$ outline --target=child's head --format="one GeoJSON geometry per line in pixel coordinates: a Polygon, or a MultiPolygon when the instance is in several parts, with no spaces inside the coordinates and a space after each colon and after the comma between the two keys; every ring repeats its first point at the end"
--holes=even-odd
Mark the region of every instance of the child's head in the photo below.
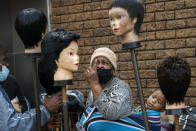
{"type": "Polygon", "coordinates": [[[160,111],[163,109],[164,109],[166,102],[165,98],[161,90],[159,89],[156,90],[151,94],[147,100],[147,108],[151,110],[155,110],[160,111]]]}

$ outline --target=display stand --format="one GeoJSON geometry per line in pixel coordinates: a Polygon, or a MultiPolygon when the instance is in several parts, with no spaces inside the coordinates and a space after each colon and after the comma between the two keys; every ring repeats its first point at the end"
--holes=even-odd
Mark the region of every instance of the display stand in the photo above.
{"type": "Polygon", "coordinates": [[[54,86],[57,87],[62,87],[62,93],[63,107],[63,123],[64,131],[70,131],[69,116],[68,105],[68,101],[66,93],[67,89],[68,91],[69,85],[72,85],[72,80],[57,80],[59,81],[54,81],[54,86]]]}
{"type": "Polygon", "coordinates": [[[41,131],[41,122],[40,107],[40,100],[38,86],[38,80],[37,65],[37,59],[40,58],[41,54],[42,53],[25,53],[25,56],[31,59],[32,59],[32,69],[33,75],[34,91],[35,99],[36,115],[36,124],[37,122],[36,127],[37,131],[41,131]]]}
{"type": "Polygon", "coordinates": [[[143,92],[142,90],[140,77],[138,69],[137,61],[135,53],[135,48],[139,48],[140,46],[140,42],[134,42],[130,43],[127,43],[122,45],[123,50],[129,50],[131,54],[132,61],[134,69],[135,76],[137,85],[138,88],[140,101],[143,114],[143,116],[145,128],[146,131],[150,131],[149,128],[149,126],[147,116],[145,104],[144,99],[143,92]]]}

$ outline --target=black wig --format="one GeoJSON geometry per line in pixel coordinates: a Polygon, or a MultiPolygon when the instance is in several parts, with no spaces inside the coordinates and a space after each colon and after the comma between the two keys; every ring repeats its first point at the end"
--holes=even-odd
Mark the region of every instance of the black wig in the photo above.
{"type": "Polygon", "coordinates": [[[45,33],[47,24],[47,19],[43,12],[40,11],[36,9],[32,8],[28,8],[23,10],[17,15],[17,16],[15,20],[15,29],[18,34],[24,45],[25,49],[31,49],[35,47],[36,46],[38,46],[38,42],[40,41],[42,37],[42,33],[45,33]]]}
{"type": "Polygon", "coordinates": [[[125,9],[128,13],[130,18],[132,19],[137,18],[137,22],[135,23],[134,30],[136,34],[138,34],[140,30],[141,24],[143,23],[144,13],[144,9],[143,5],[140,0],[113,0],[110,5],[109,9],[112,9],[114,7],[121,8],[125,9]]]}
{"type": "Polygon", "coordinates": [[[40,61],[39,60],[38,70],[40,82],[45,89],[48,94],[52,94],[57,92],[61,90],[61,88],[54,87],[54,73],[56,72],[57,68],[56,62],[54,61],[58,60],[59,56],[63,49],[67,48],[73,39],[74,40],[78,41],[76,40],[80,38],[80,37],[77,33],[68,31],[63,29],[56,29],[52,31],[47,33],[44,37],[42,41],[41,48],[42,53],[40,61]]]}
{"type": "Polygon", "coordinates": [[[169,57],[161,63],[157,70],[158,81],[161,89],[166,99],[168,104],[175,104],[173,103],[179,104],[183,102],[184,102],[184,98],[188,89],[190,83],[191,75],[191,71],[188,63],[182,59],[178,57],[169,57]]]}

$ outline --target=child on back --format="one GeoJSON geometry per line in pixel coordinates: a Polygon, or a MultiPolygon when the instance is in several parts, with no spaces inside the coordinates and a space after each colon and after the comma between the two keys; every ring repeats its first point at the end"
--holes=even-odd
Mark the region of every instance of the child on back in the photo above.
{"type": "MultiPolygon", "coordinates": [[[[147,110],[153,110],[158,111],[160,112],[164,110],[166,104],[166,100],[161,90],[159,89],[156,90],[149,96],[147,100],[146,105],[147,110]]],[[[140,107],[135,108],[135,112],[138,113],[136,112],[141,112],[141,106],[138,106],[140,107]]]]}

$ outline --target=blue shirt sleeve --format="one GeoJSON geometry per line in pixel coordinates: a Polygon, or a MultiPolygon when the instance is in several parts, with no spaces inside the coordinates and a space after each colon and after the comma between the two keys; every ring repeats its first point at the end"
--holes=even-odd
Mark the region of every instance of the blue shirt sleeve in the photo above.
{"type": "MultiPolygon", "coordinates": [[[[0,130],[11,131],[35,131],[36,129],[36,113],[35,109],[30,109],[30,110],[23,113],[16,113],[14,109],[11,104],[7,102],[7,101],[4,97],[1,91],[0,92],[0,126],[0,130]]],[[[46,108],[42,105],[40,105],[41,119],[41,125],[44,125],[50,118],[50,114],[46,108]]]]}

